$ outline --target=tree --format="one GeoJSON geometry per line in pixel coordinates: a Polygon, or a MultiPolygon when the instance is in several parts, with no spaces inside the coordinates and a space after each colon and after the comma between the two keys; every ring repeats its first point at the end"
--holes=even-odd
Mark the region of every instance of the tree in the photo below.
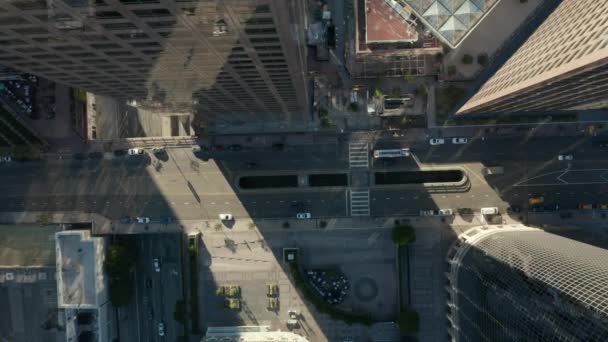
{"type": "Polygon", "coordinates": [[[104,262],[104,269],[109,278],[109,282],[110,302],[116,307],[124,306],[130,303],[133,295],[134,283],[131,273],[134,257],[133,248],[125,245],[113,245],[108,248],[104,262]]]}
{"type": "Polygon", "coordinates": [[[400,246],[410,244],[416,240],[414,228],[409,225],[395,225],[392,230],[392,236],[394,243],[400,246]]]}
{"type": "Polygon", "coordinates": [[[465,64],[472,64],[473,62],[473,57],[471,55],[467,54],[465,54],[462,58],[462,63],[465,64]]]}
{"type": "Polygon", "coordinates": [[[447,72],[449,76],[453,76],[457,73],[457,69],[455,65],[449,65],[447,69],[447,72]]]}
{"type": "Polygon", "coordinates": [[[351,102],[348,106],[348,110],[352,112],[357,112],[359,108],[359,106],[357,102],[351,102]]]}
{"type": "Polygon", "coordinates": [[[416,311],[407,310],[409,311],[404,311],[400,313],[397,323],[402,333],[415,333],[419,331],[419,317],[416,311]]]}
{"type": "Polygon", "coordinates": [[[488,60],[489,60],[488,56],[486,53],[482,53],[477,56],[477,63],[483,66],[485,66],[488,64],[488,60]]]}

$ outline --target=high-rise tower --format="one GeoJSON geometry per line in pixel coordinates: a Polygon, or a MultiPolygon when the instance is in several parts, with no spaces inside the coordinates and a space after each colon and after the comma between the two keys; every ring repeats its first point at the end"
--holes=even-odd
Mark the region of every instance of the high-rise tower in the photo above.
{"type": "Polygon", "coordinates": [[[582,106],[589,108],[605,106],[601,101],[608,97],[608,14],[608,1],[586,0],[562,1],[557,7],[502,67],[480,88],[478,92],[461,107],[456,114],[506,112],[543,111],[565,110],[582,106]]]}
{"type": "Polygon", "coordinates": [[[198,114],[196,120],[202,123],[209,122],[245,123],[253,121],[274,122],[307,122],[307,89],[305,79],[306,65],[302,2],[294,0],[207,0],[203,1],[165,0],[5,0],[0,3],[0,64],[5,65],[95,93],[135,99],[147,99],[147,103],[175,112],[192,111],[198,114]]]}
{"type": "Polygon", "coordinates": [[[450,266],[447,275],[449,333],[453,341],[604,341],[608,335],[608,251],[597,247],[522,225],[473,228],[462,234],[449,250],[447,260],[450,266]]]}

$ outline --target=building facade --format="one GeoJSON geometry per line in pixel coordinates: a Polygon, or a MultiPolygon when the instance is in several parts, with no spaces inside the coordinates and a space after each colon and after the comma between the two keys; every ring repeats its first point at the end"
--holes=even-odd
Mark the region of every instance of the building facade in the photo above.
{"type": "Polygon", "coordinates": [[[447,277],[449,335],[453,341],[603,341],[608,334],[608,251],[597,247],[522,225],[475,227],[461,234],[448,252],[447,259],[449,266],[447,277]]]}
{"type": "Polygon", "coordinates": [[[480,88],[478,92],[459,109],[456,114],[545,111],[574,109],[578,107],[592,108],[604,106],[599,102],[608,98],[608,38],[605,34],[608,30],[608,1],[578,0],[576,1],[562,1],[543,23],[493,76],[480,88]]]}
{"type": "Polygon", "coordinates": [[[195,113],[194,122],[201,127],[210,122],[245,123],[254,121],[269,122],[299,122],[308,121],[304,30],[304,10],[299,0],[213,0],[209,1],[157,0],[7,0],[0,2],[0,64],[4,65],[94,93],[130,99],[163,112],[195,113]]]}

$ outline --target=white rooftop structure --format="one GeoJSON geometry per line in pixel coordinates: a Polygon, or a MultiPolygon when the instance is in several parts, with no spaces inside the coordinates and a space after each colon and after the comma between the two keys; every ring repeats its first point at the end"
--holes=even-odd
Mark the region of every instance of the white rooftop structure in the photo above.
{"type": "Polygon", "coordinates": [[[103,271],[103,264],[105,253],[105,239],[100,237],[91,237],[89,231],[64,231],[56,233],[56,253],[57,271],[58,305],[62,308],[68,308],[95,309],[108,300],[108,293],[103,271]]]}
{"type": "Polygon", "coordinates": [[[56,263],[57,299],[58,307],[64,309],[66,342],[81,341],[108,342],[113,340],[112,318],[114,311],[111,307],[108,288],[103,269],[103,265],[105,257],[106,241],[104,237],[92,237],[89,230],[80,230],[76,231],[63,231],[55,233],[56,255],[56,263]],[[80,322],[78,317],[86,315],[91,317],[86,323],[80,322]]]}

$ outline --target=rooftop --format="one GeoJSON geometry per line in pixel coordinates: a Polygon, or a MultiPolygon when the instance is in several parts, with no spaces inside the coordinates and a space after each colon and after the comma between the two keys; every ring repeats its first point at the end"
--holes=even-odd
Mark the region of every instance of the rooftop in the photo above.
{"type": "Polygon", "coordinates": [[[415,41],[419,38],[415,28],[405,20],[409,18],[409,14],[404,12],[402,7],[392,8],[390,3],[384,0],[366,0],[366,43],[411,42],[415,41]]]}
{"type": "Polygon", "coordinates": [[[398,3],[407,7],[411,8],[418,18],[432,31],[437,35],[437,37],[453,48],[457,46],[464,38],[500,0],[382,0],[391,3],[398,3]]]}
{"type": "Polygon", "coordinates": [[[55,267],[55,261],[54,234],[61,229],[59,226],[21,225],[0,225],[0,265],[7,267],[55,267]]]}
{"type": "Polygon", "coordinates": [[[55,234],[56,239],[58,306],[64,308],[96,308],[103,300],[98,297],[106,292],[103,274],[104,244],[104,239],[99,237],[91,237],[89,231],[62,231],[55,234]]]}

